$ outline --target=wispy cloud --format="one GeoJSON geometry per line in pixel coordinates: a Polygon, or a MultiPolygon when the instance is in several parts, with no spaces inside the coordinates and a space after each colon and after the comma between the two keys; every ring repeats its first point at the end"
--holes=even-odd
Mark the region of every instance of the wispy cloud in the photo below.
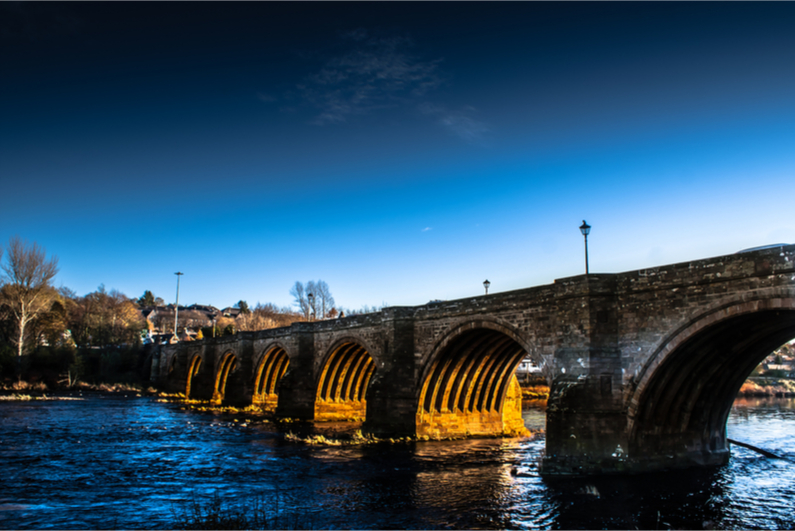
{"type": "Polygon", "coordinates": [[[432,227],[426,227],[422,229],[421,232],[427,232],[432,230],[432,227]]]}
{"type": "Polygon", "coordinates": [[[436,117],[438,123],[445,127],[448,131],[468,142],[473,143],[479,142],[489,130],[488,126],[483,122],[473,117],[477,114],[477,110],[471,106],[466,106],[459,110],[450,110],[444,107],[428,103],[424,103],[419,106],[420,111],[424,114],[436,117]]]}
{"type": "Polygon", "coordinates": [[[320,70],[307,78],[298,88],[304,99],[320,111],[313,122],[320,125],[343,122],[355,115],[366,114],[376,109],[394,106],[407,101],[414,101],[440,84],[438,65],[441,60],[424,61],[408,53],[413,44],[407,37],[393,37],[381,38],[371,37],[367,31],[360,29],[342,36],[352,45],[347,51],[327,60],[320,70]]]}

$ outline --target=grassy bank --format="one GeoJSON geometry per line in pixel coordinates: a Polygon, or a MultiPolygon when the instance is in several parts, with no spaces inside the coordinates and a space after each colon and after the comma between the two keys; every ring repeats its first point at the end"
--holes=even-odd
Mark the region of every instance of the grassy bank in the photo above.
{"type": "Polygon", "coordinates": [[[114,393],[140,396],[145,395],[155,395],[159,393],[154,387],[125,383],[109,383],[91,384],[84,382],[78,382],[68,385],[39,382],[19,381],[0,383],[0,396],[26,396],[38,399],[48,394],[98,393],[114,393]]]}

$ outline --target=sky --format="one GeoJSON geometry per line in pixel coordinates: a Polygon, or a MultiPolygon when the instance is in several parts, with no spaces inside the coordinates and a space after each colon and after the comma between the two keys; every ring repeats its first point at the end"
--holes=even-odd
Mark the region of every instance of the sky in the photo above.
{"type": "Polygon", "coordinates": [[[722,255],[757,246],[795,241],[795,3],[287,2],[202,3],[1,2],[0,11],[0,246],[16,234],[60,259],[55,283],[85,295],[103,285],[137,299],[146,289],[172,303],[180,270],[180,302],[227,307],[240,300],[291,306],[290,289],[296,281],[325,280],[340,307],[407,306],[480,295],[488,278],[493,293],[541,285],[584,273],[582,220],[593,226],[587,244],[591,273],[614,273],[722,255]]]}

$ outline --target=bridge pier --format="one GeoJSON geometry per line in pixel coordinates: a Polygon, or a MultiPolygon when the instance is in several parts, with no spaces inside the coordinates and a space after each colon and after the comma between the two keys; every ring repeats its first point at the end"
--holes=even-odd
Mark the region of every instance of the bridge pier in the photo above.
{"type": "Polygon", "coordinates": [[[316,369],[315,336],[311,331],[310,323],[295,323],[291,326],[295,348],[295,355],[291,358],[287,371],[278,384],[278,401],[275,414],[279,418],[287,418],[301,420],[313,420],[315,415],[316,385],[315,379],[316,369]]]}
{"type": "Polygon", "coordinates": [[[409,318],[400,318],[398,309],[388,308],[383,311],[384,317],[382,324],[384,332],[383,341],[384,351],[370,384],[367,396],[367,414],[362,430],[378,437],[403,437],[416,435],[416,417],[417,411],[415,382],[419,379],[416,373],[414,356],[415,346],[414,321],[409,318]]]}
{"type": "Polygon", "coordinates": [[[601,376],[559,376],[553,381],[547,407],[546,452],[541,464],[541,475],[580,475],[627,472],[633,467],[628,461],[628,440],[626,434],[626,417],[601,376]]]}

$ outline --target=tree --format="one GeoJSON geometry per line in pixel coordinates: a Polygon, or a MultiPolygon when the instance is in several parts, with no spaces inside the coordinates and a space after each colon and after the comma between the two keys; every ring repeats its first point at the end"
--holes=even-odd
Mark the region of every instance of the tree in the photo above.
{"type": "Polygon", "coordinates": [[[329,313],[334,307],[335,303],[334,299],[326,282],[321,280],[315,281],[310,280],[305,285],[297,281],[289,293],[293,296],[300,311],[304,315],[306,320],[309,320],[310,314],[314,314],[315,319],[324,319],[329,317],[329,313]],[[312,297],[308,297],[311,293],[312,297]]]}
{"type": "Polygon", "coordinates": [[[314,285],[315,314],[320,319],[330,318],[329,313],[334,308],[335,302],[328,285],[324,280],[318,280],[314,285]]]}
{"type": "Polygon", "coordinates": [[[304,315],[304,319],[308,321],[310,313],[310,308],[303,285],[300,281],[296,281],[295,285],[291,288],[290,293],[295,299],[295,303],[298,307],[300,313],[304,315]]]}
{"type": "Polygon", "coordinates": [[[159,297],[155,297],[150,290],[146,290],[140,298],[135,301],[137,305],[141,308],[158,306],[162,306],[164,303],[163,299],[159,297]]]}
{"type": "Polygon", "coordinates": [[[70,318],[70,323],[74,340],[80,346],[97,346],[101,347],[137,344],[140,340],[140,332],[146,327],[146,323],[133,302],[115,289],[107,292],[104,285],[100,285],[98,290],[78,299],[70,318]]]}
{"type": "Polygon", "coordinates": [[[25,336],[28,325],[41,314],[49,309],[56,294],[50,283],[58,272],[58,257],[46,258],[46,251],[36,243],[31,244],[14,235],[9,241],[6,261],[2,264],[3,276],[2,303],[7,306],[16,327],[14,342],[17,346],[18,366],[21,366],[21,360],[25,347],[25,336]]]}
{"type": "Polygon", "coordinates": [[[244,315],[247,314],[251,313],[251,311],[246,301],[242,300],[239,301],[239,302],[235,304],[235,308],[236,307],[240,309],[240,313],[244,315]]]}

